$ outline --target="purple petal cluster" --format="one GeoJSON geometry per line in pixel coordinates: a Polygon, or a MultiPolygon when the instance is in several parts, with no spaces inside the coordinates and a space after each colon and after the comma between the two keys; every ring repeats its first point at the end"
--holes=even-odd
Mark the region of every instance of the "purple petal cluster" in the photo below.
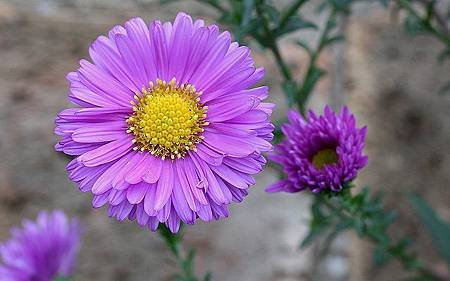
{"type": "Polygon", "coordinates": [[[248,48],[232,41],[229,32],[220,32],[216,25],[206,26],[202,20],[193,21],[191,17],[180,12],[173,23],[154,21],[148,25],[140,18],[131,19],[122,26],[116,26],[105,36],[98,37],[88,50],[92,61],[82,60],[77,71],[69,73],[67,77],[70,83],[69,100],[78,107],[64,110],[57,115],[55,132],[62,137],[56,146],[57,150],[76,157],[67,167],[70,179],[78,184],[81,191],[93,193],[93,208],[109,205],[109,215],[119,220],[130,219],[155,231],[160,223],[165,223],[172,232],[177,232],[181,221],[191,225],[198,219],[209,221],[228,216],[228,204],[242,201],[255,181],[253,175],[259,173],[266,161],[260,153],[272,150],[273,125],[268,121],[274,104],[262,102],[268,95],[268,88],[264,86],[250,88],[264,77],[264,69],[255,67],[248,48]]]}
{"type": "Polygon", "coordinates": [[[44,211],[38,215],[36,222],[24,220],[22,229],[12,228],[12,238],[8,241],[0,245],[0,280],[5,281],[50,281],[58,277],[69,277],[72,271],[80,243],[80,229],[76,220],[69,221],[69,220],[62,211],[55,211],[48,213],[44,211]]]}
{"type": "Polygon", "coordinates": [[[355,178],[359,170],[367,164],[367,157],[363,153],[365,141],[366,127],[357,129],[354,117],[345,106],[338,114],[334,113],[330,107],[326,105],[323,116],[318,116],[311,110],[305,120],[296,110],[288,113],[289,123],[282,126],[282,130],[286,139],[276,147],[275,151],[269,158],[282,166],[287,177],[267,188],[267,192],[297,192],[307,189],[317,193],[326,190],[337,192],[342,190],[344,185],[355,178]]]}

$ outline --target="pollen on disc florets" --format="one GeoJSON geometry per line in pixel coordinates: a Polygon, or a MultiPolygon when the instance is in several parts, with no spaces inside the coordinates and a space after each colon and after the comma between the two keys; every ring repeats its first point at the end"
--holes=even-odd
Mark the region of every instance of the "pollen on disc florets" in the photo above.
{"type": "Polygon", "coordinates": [[[134,96],[135,100],[131,101],[133,108],[133,113],[127,120],[128,126],[127,133],[134,134],[133,142],[135,145],[134,150],[147,151],[154,155],[157,155],[164,159],[169,156],[172,159],[183,157],[190,150],[196,150],[196,145],[204,138],[199,134],[204,131],[203,127],[209,124],[205,120],[206,116],[207,106],[200,105],[200,98],[201,92],[197,92],[194,86],[187,84],[178,84],[174,78],[168,83],[158,79],[156,83],[150,82],[148,88],[144,88],[134,96]]]}
{"type": "Polygon", "coordinates": [[[338,162],[339,160],[338,154],[337,154],[335,149],[326,148],[326,149],[319,150],[312,158],[312,162],[316,168],[321,169],[326,165],[334,164],[338,162]]]}

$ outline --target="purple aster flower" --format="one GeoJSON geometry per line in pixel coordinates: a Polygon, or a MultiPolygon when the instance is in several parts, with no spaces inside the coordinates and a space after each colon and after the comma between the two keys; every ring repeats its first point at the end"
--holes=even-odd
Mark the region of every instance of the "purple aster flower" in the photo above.
{"type": "Polygon", "coordinates": [[[307,188],[314,192],[320,192],[324,190],[330,190],[336,192],[341,191],[344,185],[355,178],[358,171],[367,164],[367,156],[363,155],[366,127],[360,129],[356,128],[354,117],[345,106],[337,116],[330,107],[326,105],[323,116],[317,117],[311,110],[306,121],[296,110],[288,113],[289,123],[282,126],[282,130],[286,139],[276,147],[275,152],[268,157],[278,164],[282,165],[287,178],[280,181],[267,188],[268,192],[284,191],[289,192],[298,192],[307,188]]]}
{"type": "Polygon", "coordinates": [[[62,211],[55,211],[48,213],[44,211],[39,214],[36,222],[25,220],[23,222],[23,229],[12,228],[12,238],[8,241],[0,245],[0,280],[5,281],[50,281],[58,277],[69,277],[72,271],[80,243],[80,229],[76,220],[69,221],[69,220],[62,211]]]}
{"type": "Polygon", "coordinates": [[[173,23],[156,21],[148,25],[140,18],[131,19],[122,26],[115,26],[107,36],[100,36],[89,48],[92,63],[81,59],[80,69],[67,75],[70,84],[69,99],[79,107],[64,110],[56,118],[56,133],[63,138],[56,146],[57,150],[77,157],[68,166],[69,178],[79,184],[80,191],[93,193],[93,208],[109,205],[109,215],[121,220],[128,218],[155,231],[159,223],[165,223],[172,232],[177,232],[181,221],[193,225],[197,218],[206,221],[228,216],[227,204],[242,201],[247,194],[247,189],[256,182],[252,175],[259,173],[266,162],[261,153],[272,149],[271,143],[273,126],[268,119],[274,105],[262,102],[268,95],[268,88],[264,86],[250,88],[264,77],[264,69],[255,67],[248,48],[231,41],[229,32],[220,33],[217,25],[205,26],[203,20],[193,21],[190,16],[180,12],[173,23]]]}

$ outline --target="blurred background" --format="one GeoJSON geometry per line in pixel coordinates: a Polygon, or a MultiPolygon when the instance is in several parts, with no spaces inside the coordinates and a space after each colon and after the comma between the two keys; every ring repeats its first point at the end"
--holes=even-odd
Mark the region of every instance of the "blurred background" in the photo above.
{"type": "MultiPolygon", "coordinates": [[[[55,115],[62,109],[68,107],[66,74],[77,68],[80,59],[88,57],[88,45],[98,36],[131,17],[140,16],[147,22],[155,19],[172,20],[179,10],[212,23],[217,15],[213,9],[193,1],[182,1],[161,5],[158,1],[138,0],[0,0],[0,241],[8,240],[10,228],[25,218],[34,218],[40,209],[62,209],[70,215],[80,217],[86,231],[74,280],[120,281],[169,280],[174,269],[168,252],[159,236],[127,221],[121,223],[107,217],[105,209],[91,210],[90,194],[82,194],[67,178],[65,167],[69,159],[53,150],[58,138],[53,133],[55,115]]],[[[413,190],[422,195],[446,221],[450,221],[450,95],[438,95],[440,87],[450,79],[450,63],[437,63],[436,57],[443,45],[430,36],[410,37],[389,10],[376,3],[362,3],[354,6],[355,10],[340,26],[347,40],[330,48],[320,58],[319,63],[328,73],[315,90],[310,106],[320,111],[327,102],[336,108],[345,103],[357,115],[359,125],[368,125],[369,129],[366,152],[369,156],[369,164],[359,176],[358,185],[385,192],[387,207],[399,210],[399,219],[391,230],[394,237],[399,230],[415,240],[413,247],[435,271],[445,273],[447,267],[431,246],[431,239],[422,228],[405,195],[413,190]]],[[[276,172],[267,166],[243,203],[231,206],[231,217],[225,220],[185,228],[185,246],[197,248],[196,270],[202,274],[208,270],[213,271],[213,280],[228,281],[268,281],[401,280],[400,266],[395,263],[381,269],[373,266],[371,246],[350,234],[342,235],[330,245],[325,254],[318,254],[317,248],[299,249],[299,243],[307,232],[310,200],[308,194],[266,194],[263,188],[277,179],[276,172]]],[[[281,79],[271,54],[251,45],[256,65],[266,67],[266,82],[271,88],[271,100],[278,105],[272,120],[280,119],[287,110],[279,84],[281,79]]],[[[281,52],[299,78],[304,74],[307,56],[293,42],[299,36],[308,42],[316,40],[314,31],[295,33],[282,40],[281,52]]],[[[322,17],[315,12],[316,1],[310,1],[303,11],[305,17],[320,24],[322,17]]],[[[275,1],[282,7],[290,1],[275,1]]]]}

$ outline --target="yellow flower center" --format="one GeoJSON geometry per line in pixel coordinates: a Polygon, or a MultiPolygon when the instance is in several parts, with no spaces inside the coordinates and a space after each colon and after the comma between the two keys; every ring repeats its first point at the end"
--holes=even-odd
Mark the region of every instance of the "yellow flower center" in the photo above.
{"type": "Polygon", "coordinates": [[[200,133],[204,131],[203,127],[209,124],[205,121],[206,115],[207,107],[200,104],[200,98],[201,92],[197,92],[193,85],[187,84],[183,84],[179,85],[174,78],[168,83],[158,79],[156,83],[150,82],[150,88],[144,88],[134,96],[135,101],[131,101],[133,108],[133,114],[127,119],[128,127],[127,133],[134,134],[133,142],[135,145],[134,150],[149,151],[151,154],[160,156],[163,160],[167,157],[173,159],[183,157],[190,150],[195,150],[197,145],[203,138],[200,133]]]}
{"type": "Polygon", "coordinates": [[[326,165],[330,164],[334,164],[338,162],[338,156],[335,150],[336,149],[332,149],[326,148],[328,149],[323,149],[318,151],[313,157],[312,162],[316,168],[321,169],[326,165]]]}

